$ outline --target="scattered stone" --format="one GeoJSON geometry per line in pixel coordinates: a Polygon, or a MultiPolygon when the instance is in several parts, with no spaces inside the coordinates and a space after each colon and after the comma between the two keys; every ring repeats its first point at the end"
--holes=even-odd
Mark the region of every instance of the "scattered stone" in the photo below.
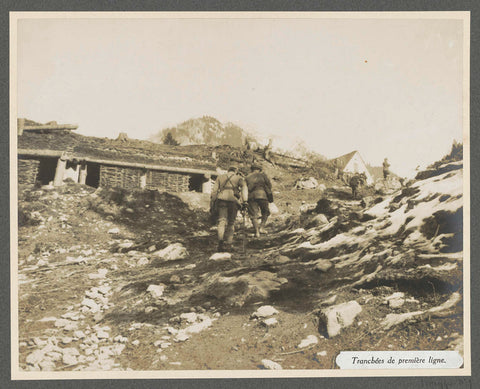
{"type": "Polygon", "coordinates": [[[134,346],[138,346],[140,343],[140,341],[139,340],[135,340],[130,343],[134,346]]]}
{"type": "Polygon", "coordinates": [[[117,227],[110,229],[108,231],[109,234],[119,234],[120,232],[119,228],[117,227]]]}
{"type": "Polygon", "coordinates": [[[196,268],[196,264],[188,264],[190,265],[186,265],[185,268],[187,270],[191,270],[195,268],[196,268]]]}
{"type": "Polygon", "coordinates": [[[64,319],[59,319],[54,322],[55,327],[64,327],[70,324],[71,322],[70,320],[64,319]]]}
{"type": "Polygon", "coordinates": [[[93,300],[89,298],[84,298],[82,302],[81,301],[81,305],[86,307],[90,309],[93,312],[98,312],[100,309],[99,305],[93,300]]]}
{"type": "Polygon", "coordinates": [[[282,370],[282,366],[279,364],[273,361],[266,359],[262,359],[261,363],[264,368],[270,370],[282,370]]]}
{"type": "Polygon", "coordinates": [[[64,337],[61,339],[61,343],[64,344],[68,344],[72,342],[73,340],[73,338],[69,337],[64,337]]]}
{"type": "Polygon", "coordinates": [[[147,307],[146,307],[144,311],[145,311],[146,314],[149,314],[153,312],[158,310],[159,309],[153,306],[149,306],[147,307]]]}
{"type": "Polygon", "coordinates": [[[141,257],[137,263],[138,266],[143,266],[148,264],[149,262],[148,258],[146,257],[141,257]]]}
{"type": "Polygon", "coordinates": [[[328,306],[334,304],[337,298],[337,295],[334,295],[323,301],[321,303],[322,306],[328,306]]]}
{"type": "Polygon", "coordinates": [[[327,351],[324,350],[324,351],[317,352],[317,355],[320,356],[325,356],[327,355],[327,351]]]}
{"type": "Polygon", "coordinates": [[[323,272],[326,272],[334,266],[332,262],[326,259],[321,259],[314,262],[315,266],[314,267],[315,270],[323,272]]]}
{"type": "Polygon", "coordinates": [[[318,339],[317,337],[313,335],[309,335],[306,339],[303,339],[299,345],[296,347],[301,348],[305,348],[311,345],[316,344],[318,343],[318,339]]]}
{"type": "Polygon", "coordinates": [[[63,357],[62,362],[67,365],[74,365],[78,363],[77,358],[75,355],[69,354],[64,354],[63,357]]]}
{"type": "Polygon", "coordinates": [[[46,322],[57,321],[58,319],[54,317],[46,317],[41,319],[40,318],[39,322],[46,322]]]}
{"type": "Polygon", "coordinates": [[[272,327],[278,324],[278,322],[276,318],[270,318],[262,321],[263,324],[267,327],[272,327]]]}
{"type": "Polygon", "coordinates": [[[82,339],[86,337],[86,336],[84,332],[80,330],[76,330],[78,331],[75,331],[73,335],[75,338],[82,339]]]}
{"type": "Polygon", "coordinates": [[[147,292],[149,292],[152,296],[152,297],[157,299],[161,297],[162,297],[165,287],[165,286],[161,284],[159,285],[149,285],[148,289],[147,287],[147,292]]]}
{"type": "Polygon", "coordinates": [[[319,227],[328,224],[329,221],[325,215],[320,213],[321,214],[317,214],[312,220],[312,223],[313,225],[319,227]]]}
{"type": "Polygon", "coordinates": [[[170,283],[176,284],[181,283],[181,280],[179,276],[175,274],[171,276],[169,282],[170,280],[170,283]]]}
{"type": "Polygon", "coordinates": [[[339,334],[342,329],[347,327],[351,325],[356,317],[362,310],[361,306],[354,300],[349,302],[340,304],[326,308],[321,311],[320,318],[326,324],[327,330],[329,337],[333,337],[339,334]]]}
{"type": "Polygon", "coordinates": [[[40,350],[36,350],[30,354],[26,357],[26,363],[30,365],[36,365],[40,363],[44,357],[44,353],[40,350]]]}
{"type": "Polygon", "coordinates": [[[97,331],[96,335],[98,338],[99,339],[107,339],[109,338],[109,334],[105,331],[104,330],[101,330],[97,331]]]}
{"type": "Polygon", "coordinates": [[[257,309],[257,311],[252,314],[252,317],[261,318],[268,317],[273,315],[278,314],[278,311],[273,307],[269,305],[265,305],[267,306],[261,306],[261,307],[257,309]]]}
{"type": "Polygon", "coordinates": [[[178,260],[186,258],[188,255],[188,251],[183,245],[179,243],[175,243],[170,245],[163,249],[155,252],[152,255],[155,257],[168,261],[178,260]]]}
{"type": "Polygon", "coordinates": [[[232,258],[232,254],[231,253],[223,252],[217,252],[219,253],[215,253],[208,259],[215,261],[220,261],[229,260],[232,258]]]}
{"type": "Polygon", "coordinates": [[[194,312],[191,312],[187,313],[182,313],[180,316],[181,319],[186,321],[190,323],[195,323],[197,320],[197,314],[194,312]]]}
{"type": "Polygon", "coordinates": [[[128,338],[126,337],[124,337],[120,335],[117,336],[113,338],[114,341],[120,343],[126,343],[128,342],[128,338]]]}
{"type": "Polygon", "coordinates": [[[189,335],[183,332],[181,332],[177,334],[174,339],[175,342],[183,342],[189,339],[189,335]]]}
{"type": "Polygon", "coordinates": [[[135,244],[131,241],[126,241],[124,242],[123,242],[119,244],[118,243],[118,248],[126,249],[130,248],[135,244]]]}

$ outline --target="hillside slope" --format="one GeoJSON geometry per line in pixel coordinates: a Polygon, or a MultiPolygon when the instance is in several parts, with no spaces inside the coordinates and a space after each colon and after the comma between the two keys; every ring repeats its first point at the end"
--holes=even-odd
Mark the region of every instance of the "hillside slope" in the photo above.
{"type": "Polygon", "coordinates": [[[19,300],[20,368],[27,370],[100,370],[243,369],[327,369],[336,368],[335,358],[341,350],[432,350],[455,349],[463,354],[463,231],[462,162],[439,166],[436,173],[390,195],[353,202],[346,188],[334,187],[312,192],[318,201],[314,207],[305,207],[300,214],[292,214],[285,208],[271,218],[268,228],[269,234],[255,240],[248,230],[246,254],[242,252],[242,220],[239,216],[234,254],[213,257],[216,238],[204,212],[192,209],[175,196],[166,193],[132,192],[116,189],[94,189],[74,184],[52,189],[37,189],[21,193],[19,201],[19,300]]]}

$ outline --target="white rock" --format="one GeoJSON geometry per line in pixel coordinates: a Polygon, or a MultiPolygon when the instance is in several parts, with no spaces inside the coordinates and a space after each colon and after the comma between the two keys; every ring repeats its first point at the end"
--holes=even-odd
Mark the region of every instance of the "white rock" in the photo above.
{"type": "Polygon", "coordinates": [[[36,350],[30,354],[26,357],[26,363],[30,365],[35,365],[40,363],[44,357],[44,353],[40,350],[36,350]]]}
{"type": "Polygon", "coordinates": [[[104,330],[101,330],[97,331],[96,335],[98,338],[99,339],[107,339],[109,338],[109,334],[105,331],[104,330]]]}
{"type": "Polygon", "coordinates": [[[303,339],[299,345],[296,347],[300,348],[304,348],[314,344],[317,344],[318,342],[318,338],[314,335],[310,335],[305,339],[303,339]]]}
{"type": "Polygon", "coordinates": [[[404,305],[405,301],[406,300],[402,298],[398,298],[396,299],[392,299],[388,300],[388,304],[390,308],[398,308],[404,305]]]}
{"type": "Polygon", "coordinates": [[[117,227],[110,229],[108,231],[109,234],[119,234],[120,232],[119,228],[117,227]]]}
{"type": "Polygon", "coordinates": [[[261,318],[268,317],[273,315],[278,314],[278,311],[273,307],[269,305],[265,305],[258,308],[257,311],[252,314],[253,317],[261,318]]]}
{"type": "Polygon", "coordinates": [[[128,338],[126,337],[124,337],[120,335],[119,335],[114,338],[115,343],[116,342],[121,343],[126,343],[128,342],[128,338]]]}
{"type": "Polygon", "coordinates": [[[276,318],[270,318],[262,321],[263,324],[268,327],[272,327],[278,324],[278,322],[276,318]]]}
{"type": "Polygon", "coordinates": [[[160,344],[160,348],[163,349],[165,349],[169,347],[170,345],[171,347],[171,343],[167,342],[163,342],[160,344]]]}
{"type": "Polygon", "coordinates": [[[202,321],[203,322],[193,324],[185,328],[184,331],[186,333],[190,333],[190,334],[194,333],[198,333],[206,329],[212,325],[213,321],[209,318],[206,319],[202,321]]]}
{"type": "Polygon", "coordinates": [[[125,241],[127,242],[123,242],[117,245],[119,246],[117,247],[127,249],[133,246],[134,244],[134,243],[130,241],[125,241]]]}
{"type": "Polygon", "coordinates": [[[314,269],[322,272],[326,272],[334,266],[332,262],[326,259],[321,259],[316,261],[315,260],[315,264],[314,269]]]}
{"type": "Polygon", "coordinates": [[[56,366],[53,360],[49,358],[42,360],[39,364],[40,368],[44,371],[51,371],[55,370],[56,366]]]}
{"type": "Polygon", "coordinates": [[[165,285],[155,285],[151,284],[147,289],[147,293],[148,291],[152,296],[154,298],[160,298],[163,294],[165,287],[165,285]]]}
{"type": "Polygon", "coordinates": [[[351,325],[356,317],[362,310],[361,306],[355,301],[351,301],[349,302],[340,304],[323,309],[322,313],[326,322],[327,330],[329,337],[333,337],[339,334],[342,329],[351,325]]]}
{"type": "Polygon", "coordinates": [[[73,340],[73,338],[69,337],[64,337],[61,339],[61,343],[66,344],[68,344],[72,342],[73,340]]]}
{"type": "Polygon", "coordinates": [[[175,342],[183,342],[189,339],[189,335],[183,332],[181,332],[177,334],[174,339],[175,342]]]}
{"type": "Polygon", "coordinates": [[[279,364],[273,361],[266,359],[262,359],[261,363],[265,369],[274,370],[282,370],[282,366],[279,364]]]}
{"type": "Polygon", "coordinates": [[[324,351],[317,352],[317,355],[320,356],[325,356],[327,355],[327,351],[324,350],[324,351]]]}
{"type": "Polygon", "coordinates": [[[223,252],[217,252],[219,253],[215,253],[208,259],[215,261],[219,261],[230,260],[232,257],[231,253],[223,252]]]}
{"type": "Polygon", "coordinates": [[[59,320],[55,317],[46,317],[41,319],[40,318],[39,322],[47,322],[55,321],[59,320]]]}
{"type": "Polygon", "coordinates": [[[82,339],[86,337],[86,336],[84,332],[80,330],[78,330],[73,333],[73,336],[79,339],[82,339]]]}
{"type": "Polygon", "coordinates": [[[99,287],[98,288],[98,292],[104,295],[107,295],[110,291],[111,290],[110,286],[106,285],[104,285],[99,287]]]}
{"type": "Polygon", "coordinates": [[[81,303],[82,306],[85,306],[89,308],[93,311],[98,311],[99,309],[99,307],[97,303],[93,300],[89,298],[84,298],[81,303]]]}
{"type": "Polygon", "coordinates": [[[64,327],[72,323],[70,320],[64,319],[59,319],[54,323],[55,327],[64,327]]]}
{"type": "Polygon", "coordinates": [[[71,354],[64,354],[63,357],[62,362],[66,365],[73,365],[77,364],[77,357],[71,354]]]}
{"type": "Polygon", "coordinates": [[[166,261],[178,260],[186,258],[188,256],[188,252],[186,248],[181,244],[179,243],[174,243],[176,244],[172,244],[161,250],[157,251],[152,254],[152,256],[157,257],[166,261]]]}
{"type": "Polygon", "coordinates": [[[149,261],[147,257],[143,257],[139,259],[137,263],[138,266],[143,266],[148,264],[149,262],[149,261]]]}
{"type": "Polygon", "coordinates": [[[180,318],[189,322],[190,323],[195,323],[197,320],[197,314],[194,312],[190,312],[186,313],[182,313],[180,316],[180,318]]]}
{"type": "Polygon", "coordinates": [[[135,346],[138,346],[140,343],[140,341],[138,340],[133,340],[131,344],[135,346]]]}

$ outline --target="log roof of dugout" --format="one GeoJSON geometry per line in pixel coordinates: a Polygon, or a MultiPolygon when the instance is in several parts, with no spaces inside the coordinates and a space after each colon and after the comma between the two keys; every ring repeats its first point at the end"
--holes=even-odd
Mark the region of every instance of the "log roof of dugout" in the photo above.
{"type": "Polygon", "coordinates": [[[60,157],[64,151],[68,154],[68,159],[74,159],[121,166],[143,167],[149,169],[168,170],[188,173],[211,174],[216,172],[216,163],[212,156],[212,152],[215,148],[211,146],[202,145],[190,146],[174,146],[159,144],[147,141],[131,139],[126,141],[85,136],[68,131],[47,133],[25,132],[18,137],[18,155],[60,157]]]}

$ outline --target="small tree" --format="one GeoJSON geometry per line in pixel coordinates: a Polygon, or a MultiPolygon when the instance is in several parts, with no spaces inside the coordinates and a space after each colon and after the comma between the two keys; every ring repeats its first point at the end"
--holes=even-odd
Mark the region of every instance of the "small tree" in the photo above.
{"type": "Polygon", "coordinates": [[[168,132],[165,137],[163,141],[163,144],[168,145],[178,146],[179,144],[179,142],[175,140],[171,133],[172,132],[168,132]]]}

